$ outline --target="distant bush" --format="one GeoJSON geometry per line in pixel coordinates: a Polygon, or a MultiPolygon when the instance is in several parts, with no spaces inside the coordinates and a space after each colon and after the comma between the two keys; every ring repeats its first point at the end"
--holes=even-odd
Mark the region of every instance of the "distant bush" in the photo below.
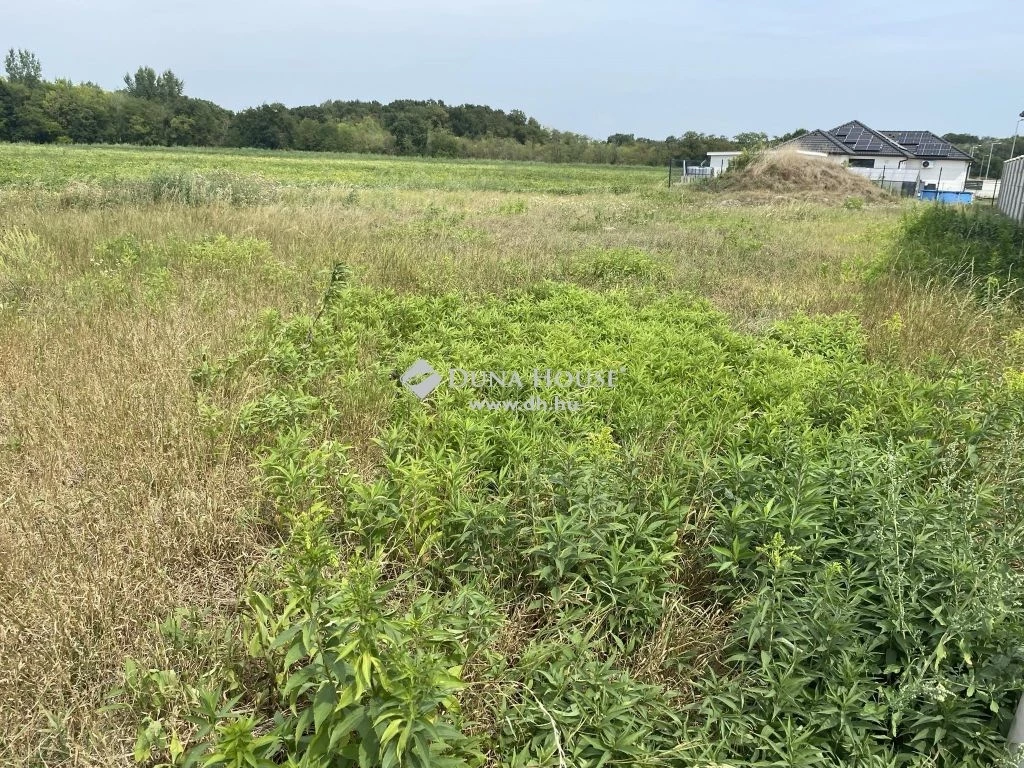
{"type": "Polygon", "coordinates": [[[366,117],[354,123],[341,122],[336,125],[337,139],[335,149],[344,152],[390,154],[395,151],[395,143],[393,135],[382,126],[379,121],[371,117],[366,117]]]}
{"type": "Polygon", "coordinates": [[[277,190],[276,185],[262,178],[223,171],[199,172],[180,169],[170,169],[156,172],[146,179],[127,186],[126,194],[138,201],[160,203],[169,202],[195,206],[223,203],[234,205],[256,205],[268,202],[276,198],[277,190]]]}
{"type": "Polygon", "coordinates": [[[441,130],[433,130],[429,132],[427,144],[427,154],[436,157],[447,157],[452,158],[466,155],[465,149],[457,137],[447,131],[441,130]]]}
{"type": "Polygon", "coordinates": [[[180,168],[167,168],[155,172],[144,178],[128,180],[107,181],[97,184],[74,182],[59,192],[58,200],[61,207],[87,209],[132,204],[173,203],[196,207],[215,204],[239,206],[253,206],[273,202],[279,198],[279,185],[262,177],[218,170],[201,172],[180,168]]]}
{"type": "Polygon", "coordinates": [[[730,162],[726,172],[738,173],[746,169],[762,154],[762,150],[749,148],[744,148],[738,156],[734,157],[730,162]]]}

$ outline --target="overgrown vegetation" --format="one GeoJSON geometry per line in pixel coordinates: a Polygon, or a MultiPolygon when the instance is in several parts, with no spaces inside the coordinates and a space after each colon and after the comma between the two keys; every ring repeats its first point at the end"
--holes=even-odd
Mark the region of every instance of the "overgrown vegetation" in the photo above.
{"type": "Polygon", "coordinates": [[[0,487],[0,552],[0,762],[23,766],[217,764],[355,764],[460,765],[993,765],[1020,686],[1020,528],[1023,337],[1012,305],[978,297],[950,281],[891,268],[906,204],[832,205],[792,195],[669,190],[656,170],[327,158],[324,162],[267,154],[20,146],[0,150],[0,487]],[[504,410],[532,393],[510,385],[466,390],[443,384],[421,402],[397,380],[416,358],[446,369],[615,369],[616,386],[540,392],[580,401],[580,409],[504,410]]]}
{"type": "Polygon", "coordinates": [[[244,697],[210,721],[206,766],[288,758],[304,765],[482,765],[485,755],[503,765],[693,764],[697,761],[759,765],[988,764],[999,757],[1024,676],[1020,611],[1024,606],[1024,579],[1013,567],[1024,540],[1021,522],[1024,405],[1019,378],[998,382],[969,369],[917,376],[870,364],[855,320],[795,318],[759,339],[730,332],[724,317],[684,296],[592,291],[550,284],[527,293],[480,302],[383,294],[353,287],[335,293],[321,317],[270,318],[241,353],[197,371],[222,436],[236,430],[257,455],[266,494],[265,522],[286,537],[269,578],[276,591],[249,596],[251,676],[273,678],[276,694],[240,686],[215,698],[244,697]],[[526,396],[519,387],[441,388],[423,404],[392,382],[393,372],[424,356],[440,370],[624,370],[619,385],[559,393],[586,401],[579,412],[474,409],[479,397],[499,403],[526,396]],[[352,470],[343,443],[354,404],[380,400],[390,413],[379,437],[382,473],[369,479],[352,470]],[[722,639],[720,653],[707,653],[709,630],[722,639]],[[731,617],[707,627],[704,616],[731,617]]]}
{"type": "Polygon", "coordinates": [[[931,205],[908,217],[902,229],[895,256],[895,265],[897,269],[948,279],[974,289],[984,298],[991,300],[1007,296],[1019,297],[1024,275],[1024,227],[995,211],[981,207],[962,208],[951,206],[931,205]]]}

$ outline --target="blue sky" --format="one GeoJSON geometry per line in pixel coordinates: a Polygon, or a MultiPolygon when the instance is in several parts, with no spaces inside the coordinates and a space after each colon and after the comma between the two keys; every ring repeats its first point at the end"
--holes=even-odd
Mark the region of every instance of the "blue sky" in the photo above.
{"type": "Polygon", "coordinates": [[[754,129],[776,134],[799,128],[828,128],[856,117],[879,129],[923,129],[1009,136],[1024,105],[1024,3],[1012,0],[902,2],[781,0],[776,2],[547,0],[292,0],[288,2],[183,0],[154,4],[125,0],[39,0],[4,7],[0,16],[0,47],[28,47],[41,57],[45,76],[94,81],[108,88],[120,87],[123,74],[144,64],[160,70],[170,68],[186,82],[186,93],[235,109],[276,100],[292,106],[338,99],[438,98],[452,104],[466,102],[521,109],[549,126],[602,138],[617,131],[662,139],[689,129],[729,135],[754,129]]]}

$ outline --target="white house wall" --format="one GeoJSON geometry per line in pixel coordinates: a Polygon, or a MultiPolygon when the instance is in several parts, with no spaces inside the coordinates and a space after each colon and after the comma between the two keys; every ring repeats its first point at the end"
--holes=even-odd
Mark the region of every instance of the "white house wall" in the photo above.
{"type": "Polygon", "coordinates": [[[852,160],[874,160],[874,168],[881,168],[884,164],[888,167],[896,167],[897,163],[899,162],[900,158],[889,157],[885,156],[859,155],[835,155],[833,157],[842,162],[848,162],[852,160]]]}
{"type": "Polygon", "coordinates": [[[929,167],[923,168],[921,159],[908,159],[904,165],[907,169],[920,170],[920,176],[922,184],[937,184],[939,190],[952,191],[963,191],[968,178],[969,162],[962,160],[929,160],[929,167]]]}
{"type": "Polygon", "coordinates": [[[715,175],[718,175],[729,167],[732,160],[741,153],[722,154],[709,154],[709,166],[714,169],[715,175]]]}

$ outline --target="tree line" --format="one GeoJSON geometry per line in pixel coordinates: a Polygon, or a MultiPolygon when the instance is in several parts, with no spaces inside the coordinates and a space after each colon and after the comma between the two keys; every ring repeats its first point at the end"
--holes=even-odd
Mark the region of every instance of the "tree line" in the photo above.
{"type": "MultiPolygon", "coordinates": [[[[173,146],[243,147],[446,157],[644,165],[666,165],[670,158],[699,165],[709,152],[747,149],[783,141],[807,132],[801,129],[774,138],[759,132],[740,133],[732,138],[692,131],[658,140],[618,133],[600,141],[580,134],[548,128],[520,110],[505,111],[482,105],[449,105],[436,100],[360,101],[329,100],[319,105],[288,107],[276,102],[233,112],[212,102],[184,95],[184,82],[169,70],[159,73],[147,66],[124,76],[124,87],[112,92],[90,82],[75,84],[66,79],[44,80],[39,59],[32,51],[11,49],[4,59],[6,77],[0,77],[0,141],[47,143],[99,143],[173,146]]],[[[946,138],[985,161],[990,140],[966,134],[947,134],[946,138]]],[[[1007,138],[995,147],[991,175],[997,177],[1012,144],[1007,138]]]]}
{"type": "Polygon", "coordinates": [[[1002,138],[964,133],[947,133],[941,137],[976,158],[972,170],[972,176],[980,178],[1001,178],[1004,163],[1012,157],[1024,154],[1024,137],[1010,137],[1002,138]]]}
{"type": "Polygon", "coordinates": [[[10,50],[5,59],[5,77],[0,77],[0,141],[47,143],[101,143],[173,146],[214,146],[565,162],[662,165],[672,158],[699,164],[708,152],[741,149],[770,141],[764,133],[744,133],[731,138],[689,131],[660,141],[618,133],[602,141],[576,133],[548,128],[520,110],[505,111],[482,105],[450,105],[434,100],[400,100],[391,102],[330,100],[319,105],[290,107],[275,102],[234,112],[212,102],[184,95],[184,82],[169,70],[159,74],[148,66],[124,77],[124,87],[111,92],[90,81],[77,84],[65,79],[44,80],[39,58],[29,50],[10,50]]]}

